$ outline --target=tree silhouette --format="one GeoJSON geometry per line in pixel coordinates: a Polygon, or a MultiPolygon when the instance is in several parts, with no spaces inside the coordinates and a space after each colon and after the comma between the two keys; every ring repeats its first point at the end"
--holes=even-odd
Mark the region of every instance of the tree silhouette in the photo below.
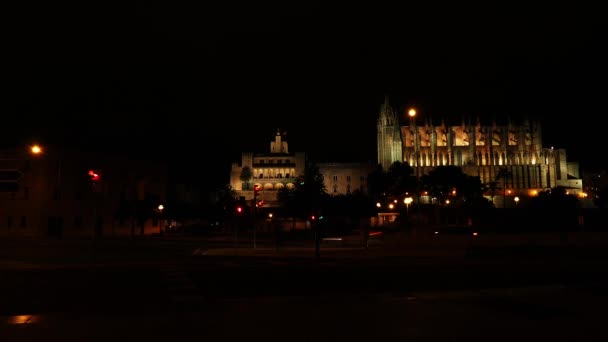
{"type": "Polygon", "coordinates": [[[496,181],[502,181],[503,197],[503,208],[506,208],[506,194],[507,182],[510,177],[512,177],[512,173],[504,166],[498,168],[496,174],[496,178],[495,176],[496,181]]]}
{"type": "Polygon", "coordinates": [[[240,179],[243,183],[243,190],[249,190],[249,185],[250,181],[253,177],[252,169],[248,166],[243,166],[240,176],[240,179]]]}
{"type": "Polygon", "coordinates": [[[491,202],[494,203],[494,198],[496,195],[497,191],[501,189],[500,184],[496,181],[490,181],[486,186],[487,191],[490,193],[491,198],[491,202]]]}
{"type": "Polygon", "coordinates": [[[415,190],[416,180],[412,176],[413,170],[408,163],[402,163],[396,160],[389,168],[387,175],[387,192],[390,196],[395,197],[401,198],[407,192],[415,190]]]}

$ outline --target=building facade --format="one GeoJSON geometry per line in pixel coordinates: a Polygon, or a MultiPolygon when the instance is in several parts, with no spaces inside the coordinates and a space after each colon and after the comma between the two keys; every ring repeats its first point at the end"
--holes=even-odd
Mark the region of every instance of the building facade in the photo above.
{"type": "Polygon", "coordinates": [[[25,148],[0,151],[0,235],[42,237],[97,237],[110,236],[147,235],[159,233],[162,211],[153,210],[165,202],[167,182],[167,166],[161,163],[133,159],[125,156],[110,156],[52,147],[43,148],[35,154],[25,148]],[[92,178],[97,175],[96,181],[92,178]]]}
{"type": "Polygon", "coordinates": [[[304,173],[306,160],[306,155],[302,152],[289,152],[288,144],[283,133],[278,130],[272,142],[271,140],[269,152],[264,153],[242,152],[240,162],[231,164],[230,186],[236,191],[238,197],[248,201],[254,199],[254,186],[259,186],[260,190],[256,199],[264,201],[264,206],[269,207],[274,207],[278,206],[277,195],[279,190],[285,187],[289,188],[293,187],[298,177],[304,173]],[[251,178],[248,180],[243,177],[247,169],[251,172],[251,178]]]}
{"type": "Polygon", "coordinates": [[[329,195],[347,195],[355,192],[368,193],[368,179],[369,175],[375,169],[376,165],[369,163],[318,163],[319,171],[323,177],[326,190],[329,195]]]}
{"type": "Polygon", "coordinates": [[[386,170],[394,161],[407,162],[413,168],[417,177],[424,175],[437,166],[446,165],[460,166],[467,175],[479,176],[482,182],[488,184],[495,180],[500,169],[507,169],[509,176],[502,185],[511,196],[535,196],[539,191],[559,187],[566,187],[572,193],[582,195],[583,186],[578,163],[567,161],[566,150],[543,147],[542,139],[542,129],[540,121],[524,119],[516,123],[509,120],[500,124],[495,121],[483,123],[478,119],[473,122],[464,119],[457,123],[449,123],[444,120],[436,121],[409,116],[406,123],[400,122],[398,114],[390,105],[387,97],[381,107],[377,123],[378,145],[378,163],[386,170]]]}

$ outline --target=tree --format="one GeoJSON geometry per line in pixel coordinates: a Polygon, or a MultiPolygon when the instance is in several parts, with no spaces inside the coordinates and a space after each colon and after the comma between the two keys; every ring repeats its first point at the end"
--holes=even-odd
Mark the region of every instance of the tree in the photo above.
{"type": "Polygon", "coordinates": [[[402,163],[396,160],[389,168],[387,175],[387,192],[390,196],[395,197],[401,198],[407,192],[411,191],[415,189],[416,180],[412,176],[413,170],[408,163],[402,163]]]}
{"type": "Polygon", "coordinates": [[[496,195],[497,191],[501,189],[501,188],[498,182],[496,181],[490,181],[486,186],[487,191],[490,193],[491,198],[491,202],[494,203],[494,198],[496,195]]]}
{"type": "Polygon", "coordinates": [[[374,170],[368,175],[368,192],[373,199],[377,201],[386,194],[387,188],[388,183],[386,174],[379,163],[374,170]]]}
{"type": "Polygon", "coordinates": [[[253,173],[250,167],[248,166],[243,166],[242,169],[240,176],[240,179],[243,183],[243,190],[249,190],[249,186],[250,182],[253,177],[253,173]]]}
{"type": "Polygon", "coordinates": [[[421,177],[421,181],[432,197],[437,197],[442,204],[447,196],[453,196],[451,191],[456,190],[456,196],[463,198],[466,192],[466,180],[468,176],[464,173],[460,167],[451,165],[439,166],[435,168],[427,174],[421,177]]]}
{"type": "Polygon", "coordinates": [[[227,184],[222,186],[216,190],[216,202],[215,206],[214,215],[220,218],[225,218],[226,213],[231,213],[233,212],[237,202],[237,194],[235,190],[229,185],[227,184]]]}
{"type": "Polygon", "coordinates": [[[307,163],[305,167],[305,172],[295,184],[294,192],[296,200],[300,207],[305,210],[304,216],[306,217],[312,213],[319,210],[327,196],[327,194],[323,176],[319,171],[318,166],[314,163],[307,163]]]}
{"type": "Polygon", "coordinates": [[[496,181],[502,181],[503,197],[503,208],[506,208],[506,190],[507,186],[506,185],[508,180],[512,175],[512,173],[504,166],[498,168],[496,174],[496,178],[495,176],[496,181]]]}

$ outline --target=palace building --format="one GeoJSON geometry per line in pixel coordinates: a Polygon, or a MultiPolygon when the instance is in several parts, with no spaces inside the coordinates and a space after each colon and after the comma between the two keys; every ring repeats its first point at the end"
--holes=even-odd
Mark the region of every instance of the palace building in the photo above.
{"type": "MultiPolygon", "coordinates": [[[[278,131],[271,142],[269,152],[264,153],[242,152],[240,163],[233,163],[231,167],[230,184],[232,189],[236,191],[238,197],[244,200],[252,200],[254,196],[254,187],[258,186],[260,190],[255,199],[263,201],[265,207],[274,207],[279,206],[277,199],[278,191],[284,187],[291,188],[299,176],[303,175],[305,168],[305,163],[309,162],[304,152],[289,152],[285,134],[278,131]],[[250,171],[251,178],[247,179],[244,169],[250,171]]],[[[376,165],[368,163],[317,163],[320,173],[324,179],[324,183],[327,193],[331,195],[344,195],[356,192],[367,193],[367,187],[368,175],[372,172],[376,165]]]]}
{"type": "Polygon", "coordinates": [[[400,114],[390,105],[387,97],[381,106],[377,124],[377,140],[378,162],[386,170],[395,161],[406,162],[413,168],[417,177],[424,175],[437,166],[448,165],[460,166],[467,175],[479,176],[482,182],[487,184],[497,180],[496,176],[501,168],[506,169],[510,175],[503,185],[507,196],[534,196],[540,191],[563,186],[571,193],[583,196],[583,188],[578,163],[567,161],[566,150],[543,146],[541,121],[524,119],[519,122],[513,122],[507,119],[506,122],[481,122],[478,118],[474,122],[464,119],[456,123],[444,120],[434,121],[429,118],[417,118],[415,111],[400,114]],[[409,118],[402,122],[401,116],[409,118]]]}
{"type": "Polygon", "coordinates": [[[230,184],[232,189],[236,191],[238,197],[246,200],[250,200],[254,198],[254,186],[258,186],[261,189],[257,196],[257,200],[264,201],[265,206],[278,206],[277,199],[277,195],[279,190],[284,187],[292,188],[297,177],[303,174],[305,167],[306,157],[304,152],[289,152],[287,141],[284,140],[284,135],[278,130],[273,140],[270,144],[270,151],[265,153],[242,152],[240,163],[233,163],[231,167],[230,184]],[[250,172],[250,180],[245,177],[247,170],[250,172]]]}

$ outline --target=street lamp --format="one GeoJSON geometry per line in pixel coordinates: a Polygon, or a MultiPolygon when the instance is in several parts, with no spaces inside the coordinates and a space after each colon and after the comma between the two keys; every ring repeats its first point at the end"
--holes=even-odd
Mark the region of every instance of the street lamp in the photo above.
{"type": "Polygon", "coordinates": [[[514,199],[516,207],[520,199],[518,196],[515,196],[514,199]]]}
{"type": "Polygon", "coordinates": [[[162,228],[162,215],[164,208],[165,207],[161,204],[157,207],[159,214],[159,235],[161,236],[163,235],[162,228]]]}
{"type": "Polygon", "coordinates": [[[404,200],[405,205],[406,203],[406,215],[409,215],[409,206],[412,202],[413,201],[412,197],[407,197],[404,200]]]}
{"type": "MultiPolygon", "coordinates": [[[[41,155],[45,154],[44,149],[41,145],[37,144],[34,144],[29,147],[29,153],[35,157],[41,156],[41,155]]],[[[60,156],[56,156],[58,161],[57,166],[56,191],[59,192],[59,190],[61,183],[61,177],[62,161],[60,156]]],[[[57,155],[57,153],[53,153],[51,154],[57,155]]]]}
{"type": "Polygon", "coordinates": [[[39,145],[35,144],[31,146],[30,151],[32,154],[37,155],[41,154],[42,153],[42,149],[39,145]]]}

